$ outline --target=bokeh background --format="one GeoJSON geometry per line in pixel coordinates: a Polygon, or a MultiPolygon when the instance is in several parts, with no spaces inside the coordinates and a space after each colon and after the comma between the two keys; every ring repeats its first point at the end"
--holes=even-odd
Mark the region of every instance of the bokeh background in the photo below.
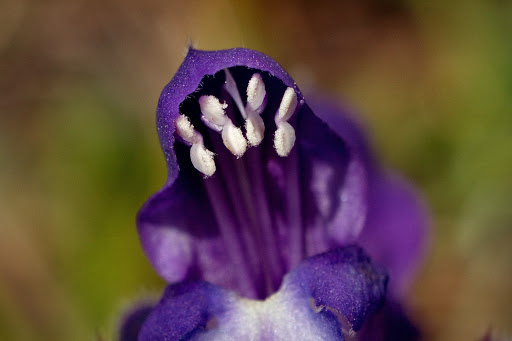
{"type": "Polygon", "coordinates": [[[177,70],[189,41],[202,50],[243,46],[266,52],[288,69],[302,88],[319,90],[351,106],[364,124],[382,161],[409,177],[420,188],[431,209],[432,232],[429,250],[410,296],[407,307],[430,340],[475,340],[489,329],[512,334],[512,5],[511,1],[416,1],[412,0],[314,1],[226,1],[2,0],[0,6],[0,340],[112,340],[118,317],[129,302],[159,293],[165,284],[152,271],[140,248],[134,222],[135,213],[148,196],[162,185],[167,175],[154,127],[154,114],[159,92],[177,70]]]}

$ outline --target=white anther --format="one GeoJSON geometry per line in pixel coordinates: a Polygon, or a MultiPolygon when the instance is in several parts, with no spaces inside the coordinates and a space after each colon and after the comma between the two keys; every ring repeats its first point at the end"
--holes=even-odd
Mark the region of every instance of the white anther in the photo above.
{"type": "Polygon", "coordinates": [[[245,153],[247,146],[247,142],[239,127],[234,126],[230,118],[225,114],[225,110],[227,107],[227,103],[221,104],[219,100],[214,96],[208,95],[210,96],[201,96],[199,99],[200,108],[203,115],[202,118],[203,122],[210,128],[219,132],[221,132],[224,145],[229,149],[231,153],[240,158],[245,153]]]}
{"type": "Polygon", "coordinates": [[[278,155],[284,157],[288,156],[290,152],[294,145],[296,138],[294,128],[287,122],[280,122],[274,136],[274,146],[278,155]]]}
{"type": "Polygon", "coordinates": [[[228,69],[224,69],[225,73],[226,80],[225,81],[224,88],[230,95],[237,106],[243,118],[246,119],[247,117],[243,103],[239,92],[235,81],[228,69]]]}
{"type": "Polygon", "coordinates": [[[214,153],[205,148],[202,143],[197,143],[192,145],[190,152],[191,161],[194,167],[199,171],[204,174],[208,177],[212,176],[216,170],[216,166],[213,157],[214,157],[214,153]]]}
{"type": "Polygon", "coordinates": [[[251,146],[258,146],[261,142],[263,140],[265,128],[263,120],[258,114],[254,113],[250,113],[248,118],[245,123],[246,131],[246,136],[248,141],[251,146]]]}
{"type": "Polygon", "coordinates": [[[247,103],[245,108],[247,115],[245,126],[246,128],[246,134],[248,141],[251,146],[258,146],[262,141],[264,136],[265,126],[262,118],[259,116],[263,111],[266,105],[266,92],[264,83],[261,75],[257,73],[254,73],[249,81],[246,92],[247,92],[247,103]]]}
{"type": "Polygon", "coordinates": [[[217,125],[210,121],[203,115],[202,114],[201,119],[203,122],[207,127],[220,133],[222,131],[223,127],[219,125],[217,125]]]}
{"type": "Polygon", "coordinates": [[[184,115],[181,114],[177,119],[175,125],[177,134],[184,140],[190,144],[193,144],[196,139],[197,141],[197,134],[198,134],[195,130],[188,117],[184,115]]]}
{"type": "MultiPolygon", "coordinates": [[[[256,146],[260,144],[263,138],[265,127],[263,121],[259,116],[264,110],[266,103],[266,96],[265,87],[261,75],[256,73],[250,79],[247,89],[247,104],[244,108],[238,88],[234,79],[228,69],[224,69],[226,78],[224,88],[230,95],[238,108],[240,113],[245,120],[246,134],[249,145],[256,146]]],[[[245,151],[246,145],[243,150],[245,151]]]]}
{"type": "Polygon", "coordinates": [[[277,126],[277,129],[274,136],[274,146],[278,155],[283,157],[288,156],[295,143],[296,138],[294,128],[287,122],[296,110],[297,104],[297,95],[293,88],[288,87],[285,92],[277,112],[274,119],[277,126]]]}
{"type": "Polygon", "coordinates": [[[224,145],[229,149],[231,153],[240,158],[245,152],[247,148],[247,142],[242,133],[241,129],[235,126],[231,122],[224,126],[222,132],[222,137],[224,145]]]}
{"type": "Polygon", "coordinates": [[[287,121],[291,117],[295,110],[297,105],[297,96],[293,88],[288,87],[285,92],[282,99],[277,115],[276,120],[287,121]]]}
{"type": "Polygon", "coordinates": [[[206,96],[201,96],[199,99],[200,108],[204,117],[202,121],[207,120],[216,126],[223,126],[227,124],[229,120],[225,113],[225,109],[229,106],[225,103],[221,103],[217,97],[210,95],[206,96]]]}
{"type": "Polygon", "coordinates": [[[180,115],[175,122],[176,132],[184,141],[191,145],[190,154],[191,161],[194,167],[199,171],[209,177],[215,173],[216,169],[215,163],[213,157],[214,157],[214,153],[205,148],[202,135],[197,131],[195,130],[188,117],[184,115],[180,115]]]}
{"type": "Polygon", "coordinates": [[[261,75],[257,73],[254,73],[249,81],[247,88],[247,101],[246,110],[254,111],[259,114],[264,110],[260,110],[260,107],[264,106],[264,102],[266,94],[265,84],[264,83],[261,75]]]}

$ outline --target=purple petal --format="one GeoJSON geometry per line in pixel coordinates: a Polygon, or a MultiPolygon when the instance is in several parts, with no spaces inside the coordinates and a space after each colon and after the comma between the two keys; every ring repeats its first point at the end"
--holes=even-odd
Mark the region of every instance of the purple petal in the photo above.
{"type": "Polygon", "coordinates": [[[157,111],[157,128],[169,171],[167,181],[163,188],[146,202],[140,211],[137,220],[142,245],[150,261],[159,274],[171,283],[188,279],[201,279],[232,289],[244,296],[263,298],[276,291],[284,275],[306,257],[327,250],[333,246],[355,240],[365,222],[367,201],[368,173],[362,160],[353,153],[339,136],[313,114],[291,78],[276,62],[261,53],[244,49],[209,52],[191,50],[173,79],[162,92],[157,111]],[[221,88],[224,79],[217,72],[229,67],[242,88],[254,72],[261,73],[267,89],[267,106],[261,115],[265,124],[265,136],[261,145],[250,149],[238,160],[223,148],[220,134],[201,127],[205,142],[213,150],[218,170],[211,178],[206,179],[191,165],[189,148],[182,143],[175,143],[175,122],[181,111],[186,113],[196,127],[202,126],[197,96],[214,94],[224,100],[221,88]],[[273,135],[276,128],[274,117],[286,87],[292,87],[297,95],[299,106],[289,122],[295,130],[297,140],[289,156],[284,158],[277,155],[273,145],[273,135]]]}
{"type": "Polygon", "coordinates": [[[178,174],[179,168],[174,152],[174,123],[180,112],[180,105],[190,94],[195,92],[205,75],[213,75],[219,71],[230,67],[241,66],[268,72],[275,77],[279,79],[287,86],[295,88],[299,100],[304,99],[293,80],[279,64],[265,54],[252,50],[239,48],[217,51],[201,51],[190,48],[184,61],[171,81],[162,91],[157,108],[157,124],[160,141],[167,163],[169,173],[168,182],[174,181],[178,174]]]}
{"type": "Polygon", "coordinates": [[[345,316],[351,324],[354,330],[359,330],[366,319],[378,310],[382,306],[386,294],[387,276],[382,269],[373,265],[367,255],[359,247],[352,246],[344,248],[338,248],[309,258],[290,274],[286,284],[300,287],[304,295],[314,298],[316,306],[327,307],[334,309],[345,316]]]}
{"type": "Polygon", "coordinates": [[[309,103],[312,109],[319,118],[328,124],[330,128],[334,130],[339,136],[345,140],[351,150],[364,165],[369,173],[373,173],[378,172],[378,167],[375,161],[362,124],[357,119],[354,115],[352,110],[350,110],[346,107],[341,106],[331,98],[321,96],[313,95],[309,103]]]}
{"type": "Polygon", "coordinates": [[[370,202],[369,215],[365,226],[358,240],[359,244],[376,260],[388,269],[390,276],[390,289],[393,295],[399,297],[403,295],[408,287],[419,262],[425,253],[427,229],[427,218],[423,204],[410,185],[399,177],[383,175],[373,182],[370,202]]]}
{"type": "Polygon", "coordinates": [[[425,206],[419,195],[412,186],[398,176],[388,174],[382,170],[372,154],[364,132],[352,117],[347,109],[334,105],[332,101],[324,99],[315,101],[312,106],[318,116],[329,124],[347,143],[351,151],[355,155],[354,159],[361,160],[368,176],[369,188],[369,195],[365,197],[367,208],[367,214],[365,223],[360,235],[354,241],[364,248],[374,260],[383,265],[388,269],[390,277],[390,289],[394,295],[403,295],[412,280],[414,272],[425,253],[428,240],[427,217],[425,206]]]}
{"type": "Polygon", "coordinates": [[[168,286],[161,300],[147,318],[139,334],[139,341],[192,339],[201,340],[343,340],[342,325],[338,319],[339,314],[343,314],[355,330],[359,329],[364,321],[383,304],[387,279],[380,269],[374,266],[359,247],[346,247],[312,257],[303,262],[291,273],[285,279],[279,291],[264,301],[243,299],[216,286],[203,282],[168,286]],[[311,305],[312,298],[316,306],[311,305]]]}
{"type": "Polygon", "coordinates": [[[153,305],[148,303],[136,305],[129,311],[125,313],[120,326],[119,339],[121,341],[137,341],[140,330],[141,329],[149,314],[153,310],[153,305]]]}
{"type": "Polygon", "coordinates": [[[150,313],[140,331],[138,341],[177,340],[181,340],[191,336],[207,328],[209,323],[213,323],[213,319],[225,311],[229,298],[229,294],[222,289],[213,285],[203,282],[197,282],[193,283],[184,283],[168,286],[161,300],[150,313]]]}

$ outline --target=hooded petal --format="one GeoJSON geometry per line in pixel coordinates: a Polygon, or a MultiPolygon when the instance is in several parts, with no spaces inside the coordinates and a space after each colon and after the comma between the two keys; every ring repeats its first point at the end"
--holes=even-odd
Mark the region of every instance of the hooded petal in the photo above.
{"type": "Polygon", "coordinates": [[[263,298],[278,289],[284,275],[306,257],[354,240],[365,223],[369,176],[366,166],[338,135],[314,115],[290,76],[272,59],[256,51],[242,49],[208,52],[191,49],[175,76],[162,92],[157,110],[157,128],[169,171],[167,181],[163,188],[149,199],[140,210],[137,220],[142,245],[150,261],[159,274],[171,283],[188,279],[202,279],[232,289],[245,296],[263,298]],[[265,127],[264,138],[260,145],[249,149],[244,156],[238,159],[225,148],[226,139],[214,130],[217,126],[202,118],[198,98],[214,95],[227,103],[221,105],[228,108],[230,118],[236,123],[236,100],[226,97],[224,71],[229,68],[239,88],[243,88],[255,73],[260,74],[266,88],[265,107],[261,115],[265,127]],[[180,114],[186,114],[208,148],[213,150],[217,170],[213,176],[205,178],[195,169],[187,145],[175,141],[175,125],[180,114]],[[285,118],[293,131],[295,144],[286,158],[277,154],[274,141],[279,122],[276,116],[288,88],[292,89],[297,99],[297,108],[285,118]]]}
{"type": "Polygon", "coordinates": [[[381,306],[385,297],[386,276],[380,269],[372,265],[366,255],[357,246],[338,249],[310,258],[302,263],[286,277],[280,290],[264,301],[256,301],[240,298],[234,294],[207,283],[202,282],[169,286],[161,300],[146,320],[139,335],[139,341],[160,340],[179,340],[183,339],[204,340],[343,340],[342,325],[337,317],[343,314],[355,330],[359,329],[365,319],[381,306]]]}

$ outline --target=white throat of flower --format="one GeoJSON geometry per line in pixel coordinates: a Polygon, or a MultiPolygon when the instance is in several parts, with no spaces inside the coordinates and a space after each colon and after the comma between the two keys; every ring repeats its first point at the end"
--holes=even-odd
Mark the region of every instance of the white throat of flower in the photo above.
{"type": "MultiPolygon", "coordinates": [[[[265,125],[260,115],[264,111],[267,101],[265,85],[260,73],[254,73],[248,83],[247,88],[247,102],[245,107],[235,81],[229,70],[225,69],[225,81],[224,88],[232,98],[240,113],[245,120],[245,137],[240,127],[235,126],[230,118],[226,115],[227,103],[221,103],[219,99],[212,95],[203,95],[198,100],[202,114],[201,120],[207,127],[221,134],[224,145],[230,152],[238,158],[242,157],[246,151],[248,146],[255,147],[261,143],[264,137],[265,125]]],[[[216,170],[214,158],[215,154],[204,146],[203,137],[194,127],[187,116],[180,114],[175,123],[177,134],[191,147],[190,156],[193,166],[207,177],[212,176],[216,170]]],[[[297,94],[293,88],[288,87],[283,96],[279,108],[275,114],[274,119],[277,126],[274,136],[274,147],[278,155],[282,157],[288,156],[295,143],[295,131],[288,121],[295,111],[297,106],[297,94]]]]}

